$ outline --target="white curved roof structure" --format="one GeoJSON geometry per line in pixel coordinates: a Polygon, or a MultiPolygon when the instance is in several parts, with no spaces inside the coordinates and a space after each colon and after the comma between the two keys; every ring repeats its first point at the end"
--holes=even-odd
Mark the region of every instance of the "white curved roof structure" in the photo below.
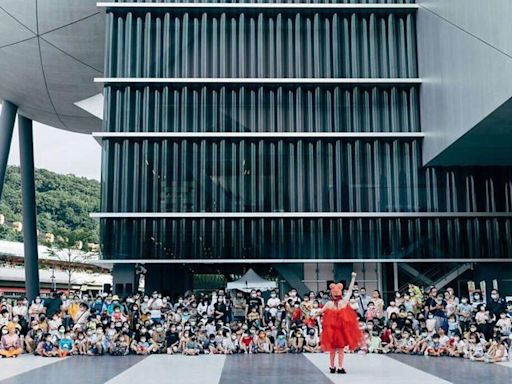
{"type": "Polygon", "coordinates": [[[18,106],[20,114],[38,122],[59,128],[82,133],[90,133],[101,128],[101,119],[87,112],[75,104],[101,93],[101,85],[93,83],[93,78],[103,75],[103,66],[105,31],[104,13],[96,6],[96,0],[0,0],[0,71],[2,80],[0,84],[0,99],[10,101],[18,106]]]}

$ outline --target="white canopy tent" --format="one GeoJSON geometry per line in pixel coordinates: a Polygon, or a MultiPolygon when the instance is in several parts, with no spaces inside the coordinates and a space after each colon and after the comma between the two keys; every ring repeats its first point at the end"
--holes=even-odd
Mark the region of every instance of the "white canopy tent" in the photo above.
{"type": "Polygon", "coordinates": [[[266,280],[261,277],[251,268],[239,279],[235,281],[227,283],[227,290],[239,290],[245,292],[249,292],[254,289],[257,290],[265,291],[277,288],[277,283],[274,281],[270,281],[266,280]]]}

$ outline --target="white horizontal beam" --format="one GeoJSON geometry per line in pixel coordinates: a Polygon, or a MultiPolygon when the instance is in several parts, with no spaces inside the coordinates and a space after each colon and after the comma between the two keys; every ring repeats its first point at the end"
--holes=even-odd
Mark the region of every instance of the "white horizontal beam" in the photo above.
{"type": "Polygon", "coordinates": [[[144,78],[138,77],[104,77],[102,78],[95,78],[93,82],[100,83],[122,83],[145,84],[151,84],[155,83],[162,84],[229,84],[252,85],[272,84],[273,85],[316,85],[337,84],[358,85],[356,84],[367,85],[407,85],[422,84],[421,78],[226,78],[169,78],[148,77],[144,78]]]}
{"type": "Polygon", "coordinates": [[[96,262],[102,264],[264,264],[285,264],[332,263],[407,263],[452,263],[456,262],[465,263],[471,262],[476,263],[485,263],[490,262],[497,263],[512,263],[512,259],[487,258],[441,258],[437,259],[429,258],[405,259],[377,259],[373,258],[355,259],[346,259],[342,258],[336,259],[248,259],[193,259],[187,258],[185,259],[104,259],[96,262]]]}
{"type": "Polygon", "coordinates": [[[423,132],[94,132],[93,137],[102,139],[107,138],[167,138],[171,139],[175,138],[192,139],[218,139],[225,138],[229,139],[262,138],[293,139],[296,138],[325,138],[329,139],[340,138],[367,138],[371,139],[384,138],[422,138],[425,136],[423,132]]]}
{"type": "Polygon", "coordinates": [[[96,213],[90,213],[90,217],[102,219],[109,218],[125,218],[142,219],[165,218],[188,219],[259,219],[264,218],[275,219],[288,218],[292,219],[311,218],[351,218],[355,219],[364,218],[449,218],[500,218],[498,217],[512,218],[512,212],[98,212],[96,213]]]}
{"type": "Polygon", "coordinates": [[[186,9],[279,9],[307,9],[350,10],[416,10],[420,7],[416,4],[395,4],[391,3],[385,4],[327,3],[242,3],[238,2],[234,3],[224,3],[226,2],[213,3],[195,2],[197,3],[183,2],[156,2],[152,3],[148,2],[97,2],[97,7],[102,8],[130,8],[134,9],[159,8],[186,9]]]}

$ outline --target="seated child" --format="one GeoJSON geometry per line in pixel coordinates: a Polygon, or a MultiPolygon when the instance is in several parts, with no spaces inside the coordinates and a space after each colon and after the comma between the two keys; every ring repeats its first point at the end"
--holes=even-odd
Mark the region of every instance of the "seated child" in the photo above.
{"type": "Polygon", "coordinates": [[[381,339],[377,330],[373,330],[370,336],[369,334],[368,345],[368,353],[383,353],[383,351],[381,343],[381,339]]]}
{"type": "Polygon", "coordinates": [[[242,353],[252,353],[253,341],[253,336],[249,335],[245,330],[240,339],[240,349],[242,353]]]}
{"type": "Polygon", "coordinates": [[[125,356],[129,354],[130,346],[130,338],[127,333],[123,331],[115,334],[112,339],[110,345],[110,354],[114,356],[125,356]]]}
{"type": "Polygon", "coordinates": [[[449,341],[446,347],[446,351],[448,356],[453,357],[461,357],[465,354],[464,353],[465,344],[463,340],[461,340],[460,333],[455,333],[454,335],[449,341]]]}
{"type": "Polygon", "coordinates": [[[79,331],[75,340],[75,353],[79,355],[86,355],[88,350],[88,345],[87,340],[83,332],[79,331]]]}
{"type": "Polygon", "coordinates": [[[302,333],[301,329],[296,329],[290,338],[290,352],[293,353],[302,353],[304,345],[304,337],[302,333]]]}
{"type": "Polygon", "coordinates": [[[136,344],[135,349],[135,353],[138,355],[146,355],[150,354],[151,350],[151,345],[147,339],[146,334],[141,334],[139,340],[136,344]]]}
{"type": "Polygon", "coordinates": [[[425,356],[431,356],[438,357],[444,354],[445,353],[445,349],[441,344],[439,334],[434,334],[426,350],[425,351],[425,356]]]}
{"type": "Polygon", "coordinates": [[[189,338],[183,351],[183,354],[186,355],[190,356],[194,356],[199,354],[199,346],[197,343],[196,338],[194,335],[189,338]]]}
{"type": "Polygon", "coordinates": [[[396,348],[396,352],[399,353],[410,354],[413,350],[415,345],[415,341],[414,337],[412,337],[411,333],[408,329],[404,329],[402,332],[401,339],[400,339],[396,348]]]}
{"type": "Polygon", "coordinates": [[[260,330],[258,334],[258,336],[255,343],[256,351],[258,353],[272,353],[273,349],[272,344],[265,331],[264,330],[260,330]]]}
{"type": "Polygon", "coordinates": [[[179,349],[179,335],[177,331],[176,326],[172,325],[166,334],[166,342],[165,340],[166,350],[167,354],[171,354],[178,353],[179,349]]]}
{"type": "Polygon", "coordinates": [[[500,328],[500,331],[503,336],[509,336],[512,332],[512,320],[509,316],[508,318],[506,312],[502,312],[498,321],[496,322],[496,326],[500,328]]]}
{"type": "Polygon", "coordinates": [[[22,345],[20,337],[16,331],[16,325],[12,322],[8,322],[7,325],[2,328],[2,335],[0,341],[0,356],[5,357],[11,357],[15,358],[22,354],[22,345]]]}
{"type": "Polygon", "coordinates": [[[259,327],[261,324],[261,319],[260,315],[258,311],[258,308],[253,306],[254,307],[251,307],[250,311],[247,316],[248,325],[251,326],[259,327]]]}
{"type": "Polygon", "coordinates": [[[57,356],[57,350],[55,345],[52,341],[52,335],[48,333],[43,336],[42,341],[39,343],[38,348],[38,353],[40,356],[47,357],[53,357],[57,356]]]}
{"type": "Polygon", "coordinates": [[[59,340],[58,345],[58,356],[62,358],[62,357],[66,357],[74,352],[73,343],[73,341],[69,332],[66,332],[64,336],[59,340]]]}
{"type": "Polygon", "coordinates": [[[305,338],[304,349],[307,352],[312,353],[316,353],[321,352],[320,341],[319,337],[315,329],[310,329],[307,334],[305,338]]]}
{"type": "Polygon", "coordinates": [[[486,354],[485,353],[484,361],[490,363],[495,363],[504,362],[508,361],[508,353],[507,349],[501,339],[502,338],[493,338],[491,342],[490,346],[486,354]]]}
{"type": "Polygon", "coordinates": [[[278,353],[279,354],[283,353],[287,353],[289,349],[285,334],[284,333],[280,331],[277,335],[276,341],[275,342],[274,353],[278,353]]]}
{"type": "Polygon", "coordinates": [[[466,346],[465,350],[464,357],[469,359],[473,361],[484,361],[485,355],[485,348],[480,339],[477,333],[470,333],[466,346]]]}

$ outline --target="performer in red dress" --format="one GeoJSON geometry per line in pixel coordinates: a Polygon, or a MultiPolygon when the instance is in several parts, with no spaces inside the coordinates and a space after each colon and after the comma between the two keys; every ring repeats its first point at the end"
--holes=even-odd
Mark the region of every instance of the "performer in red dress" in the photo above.
{"type": "Polygon", "coordinates": [[[321,346],[324,351],[329,352],[330,366],[330,373],[347,373],[343,367],[344,353],[344,349],[347,345],[351,351],[355,349],[360,345],[363,338],[356,312],[350,307],[349,302],[357,274],[353,271],[351,281],[347,292],[343,298],[343,284],[331,284],[330,287],[332,300],[326,303],[322,309],[322,323],[321,346]],[[338,369],[336,369],[335,362],[336,352],[338,352],[338,369]]]}

